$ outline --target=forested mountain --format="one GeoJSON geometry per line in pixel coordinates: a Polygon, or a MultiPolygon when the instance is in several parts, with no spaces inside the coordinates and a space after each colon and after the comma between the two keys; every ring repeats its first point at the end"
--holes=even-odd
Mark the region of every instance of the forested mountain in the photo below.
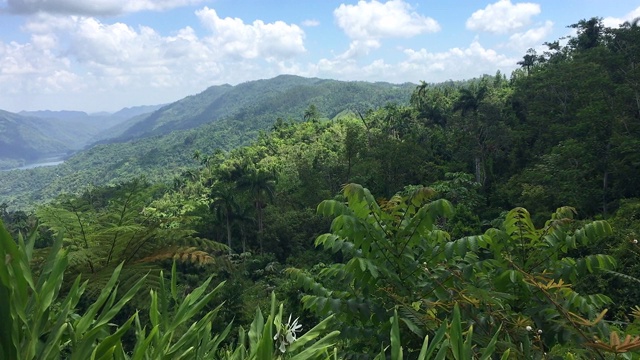
{"type": "Polygon", "coordinates": [[[82,111],[70,111],[66,110],[58,111],[45,110],[35,111],[22,111],[18,114],[24,116],[36,117],[46,119],[54,119],[67,122],[74,121],[82,121],[93,127],[100,129],[106,129],[139,115],[151,113],[164,105],[144,105],[142,106],[137,106],[124,108],[114,113],[105,112],[93,113],[90,114],[82,111]]]}
{"type": "Polygon", "coordinates": [[[194,358],[333,359],[636,359],[640,348],[640,186],[640,28],[637,22],[608,29],[596,18],[575,23],[576,35],[564,45],[553,41],[541,55],[531,49],[510,78],[499,73],[457,83],[415,85],[408,102],[376,104],[362,111],[360,102],[327,110],[323,102],[292,105],[298,113],[252,123],[256,109],[190,129],[119,144],[99,145],[54,168],[0,174],[0,213],[8,231],[0,227],[0,295],[9,306],[0,308],[6,331],[0,332],[0,355],[9,358],[41,349],[53,359],[69,353],[80,359],[104,352],[111,358],[159,358],[185,354],[194,358]],[[9,206],[45,200],[66,191],[32,211],[12,211],[9,206]],[[28,241],[14,241],[10,236],[31,231],[28,241]],[[128,180],[97,186],[115,178],[128,180]]]}
{"type": "Polygon", "coordinates": [[[145,174],[149,179],[169,181],[174,173],[198,164],[191,159],[196,150],[205,153],[212,152],[216,149],[229,150],[248,143],[257,137],[259,131],[267,131],[277,122],[303,121],[307,113],[307,121],[317,121],[321,118],[332,118],[338,114],[352,110],[364,112],[378,104],[383,105],[387,103],[408,104],[414,84],[395,85],[384,83],[346,82],[331,80],[310,79],[294,76],[280,76],[273,79],[249,82],[235,86],[215,86],[201,93],[162,107],[149,115],[140,115],[104,131],[99,135],[104,138],[115,134],[117,139],[102,139],[96,146],[76,154],[61,165],[51,168],[42,168],[0,173],[0,203],[5,202],[14,206],[22,206],[54,197],[61,192],[81,189],[91,185],[111,184],[145,174]]]}
{"type": "Polygon", "coordinates": [[[23,116],[16,114],[0,110],[0,169],[16,167],[29,162],[33,162],[46,157],[55,156],[62,156],[71,151],[74,140],[70,134],[66,134],[51,122],[40,118],[23,116]]]}
{"type": "Polygon", "coordinates": [[[79,111],[23,111],[17,114],[0,110],[0,170],[35,162],[48,158],[61,158],[94,142],[109,133],[109,129],[135,116],[151,112],[159,108],[161,106],[139,106],[141,107],[126,108],[112,114],[105,113],[95,114],[89,114],[79,111]]]}
{"type": "Polygon", "coordinates": [[[143,118],[139,117],[130,121],[130,127],[116,137],[108,140],[119,142],[144,137],[167,134],[173,131],[189,129],[218,120],[227,118],[254,123],[253,128],[266,128],[277,118],[299,117],[310,104],[315,104],[323,116],[331,118],[343,110],[356,107],[366,109],[390,102],[406,102],[414,84],[394,85],[385,83],[345,82],[287,75],[282,75],[272,79],[252,81],[234,86],[227,85],[213,86],[199,94],[188,97],[166,106],[143,118]]]}
{"type": "Polygon", "coordinates": [[[106,137],[111,137],[112,128],[118,129],[120,124],[127,127],[124,123],[133,118],[147,114],[150,114],[164,105],[147,105],[125,108],[113,113],[100,113],[90,114],[80,111],[52,111],[48,110],[38,111],[23,111],[19,113],[20,115],[45,119],[60,132],[68,132],[73,141],[70,146],[74,149],[80,149],[87,145],[91,144],[106,137]]]}

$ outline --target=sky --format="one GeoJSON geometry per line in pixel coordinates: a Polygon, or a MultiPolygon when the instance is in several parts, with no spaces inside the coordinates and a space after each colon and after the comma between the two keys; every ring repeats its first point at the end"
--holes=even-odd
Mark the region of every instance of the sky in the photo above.
{"type": "Polygon", "coordinates": [[[604,24],[612,27],[640,16],[640,0],[541,0],[535,1],[497,0],[200,0],[0,0],[0,109],[13,112],[24,110],[48,110],[115,111],[124,107],[169,103],[200,92],[213,85],[240,83],[285,74],[344,80],[428,83],[467,79],[499,71],[509,76],[529,48],[544,50],[543,43],[573,34],[567,26],[595,16],[603,18],[604,24]]]}

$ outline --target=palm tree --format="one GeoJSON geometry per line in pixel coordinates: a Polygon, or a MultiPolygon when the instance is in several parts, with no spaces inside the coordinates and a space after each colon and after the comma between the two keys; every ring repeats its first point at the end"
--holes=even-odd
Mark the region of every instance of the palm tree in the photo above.
{"type": "Polygon", "coordinates": [[[237,209],[238,211],[233,215],[232,226],[236,227],[240,233],[240,235],[242,246],[242,252],[245,253],[247,252],[247,248],[246,239],[247,238],[246,233],[247,225],[255,224],[256,220],[251,214],[253,210],[253,206],[249,205],[249,206],[238,207],[237,209]]]}
{"type": "Polygon", "coordinates": [[[535,50],[531,48],[531,49],[528,50],[526,55],[524,55],[523,60],[517,62],[517,64],[526,69],[526,73],[530,75],[531,68],[532,68],[537,64],[540,62],[540,58],[537,54],[535,50]]]}
{"type": "Polygon", "coordinates": [[[320,114],[315,104],[311,104],[305,111],[303,117],[304,121],[308,121],[315,122],[320,118],[320,114]]]}
{"type": "Polygon", "coordinates": [[[211,197],[212,201],[210,207],[224,222],[225,224],[227,235],[227,245],[229,248],[229,254],[232,254],[232,233],[231,222],[235,213],[237,212],[238,206],[235,200],[235,195],[230,187],[219,184],[211,190],[211,197]]]}
{"type": "Polygon", "coordinates": [[[199,150],[195,150],[193,154],[192,158],[197,161],[201,161],[200,160],[202,156],[201,151],[199,150]]]}
{"type": "Polygon", "coordinates": [[[487,84],[483,83],[479,85],[473,85],[467,88],[460,88],[460,95],[453,108],[454,111],[460,111],[464,117],[470,110],[474,118],[477,119],[479,106],[488,94],[488,89],[487,84]]]}
{"type": "Polygon", "coordinates": [[[451,89],[447,87],[433,87],[422,80],[421,83],[412,94],[410,102],[415,108],[419,110],[421,117],[425,118],[432,123],[439,126],[444,127],[447,125],[447,118],[446,111],[449,107],[448,101],[451,89]]]}
{"type": "Polygon", "coordinates": [[[481,104],[488,95],[489,90],[485,82],[460,89],[460,95],[454,104],[453,109],[454,113],[459,111],[465,118],[470,112],[471,116],[471,121],[467,131],[475,139],[477,146],[475,157],[475,173],[476,181],[484,186],[486,181],[484,145],[484,128],[479,120],[479,109],[481,104]]]}
{"type": "MultiPolygon", "coordinates": [[[[248,168],[241,178],[239,178],[237,184],[239,189],[247,191],[252,199],[255,209],[258,228],[258,236],[260,236],[264,228],[264,215],[263,210],[266,206],[267,202],[273,199],[275,192],[276,177],[274,173],[265,170],[253,168],[248,168]]],[[[262,252],[262,242],[260,238],[260,247],[262,252]]]]}

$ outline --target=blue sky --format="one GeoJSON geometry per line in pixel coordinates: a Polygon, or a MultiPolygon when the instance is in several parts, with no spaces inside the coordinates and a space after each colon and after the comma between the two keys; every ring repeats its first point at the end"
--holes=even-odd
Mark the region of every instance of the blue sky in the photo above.
{"type": "Polygon", "coordinates": [[[572,34],[567,25],[595,16],[602,17],[608,27],[640,16],[640,0],[550,0],[528,1],[504,0],[360,0],[59,0],[0,0],[0,109],[11,111],[49,109],[53,110],[114,111],[123,107],[171,102],[202,91],[209,86],[227,83],[233,84],[285,74],[346,80],[405,82],[460,80],[500,71],[509,75],[528,48],[543,48],[542,43],[572,34]]]}

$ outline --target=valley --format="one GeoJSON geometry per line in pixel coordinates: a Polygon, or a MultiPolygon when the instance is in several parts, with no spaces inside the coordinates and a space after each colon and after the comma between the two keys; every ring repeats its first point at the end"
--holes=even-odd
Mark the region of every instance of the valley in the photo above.
{"type": "Polygon", "coordinates": [[[26,170],[41,167],[55,166],[64,163],[64,160],[60,157],[52,157],[50,158],[42,159],[38,162],[27,164],[21,166],[16,168],[8,169],[1,170],[1,171],[22,170],[26,170]]]}
{"type": "Polygon", "coordinates": [[[232,85],[216,85],[171,103],[121,110],[120,115],[73,112],[0,112],[0,164],[6,168],[52,165],[0,172],[0,304],[0,349],[0,358],[17,359],[19,354],[46,354],[42,358],[169,359],[469,359],[636,359],[640,350],[640,190],[640,20],[608,28],[599,17],[570,24],[575,34],[527,51],[511,74],[497,72],[459,81],[401,83],[343,81],[286,75],[232,85]]]}
{"type": "MultiPolygon", "coordinates": [[[[344,82],[332,80],[310,79],[294,76],[280,76],[274,79],[257,81],[235,86],[214,86],[197,95],[190,96],[171,104],[160,106],[153,112],[138,114],[129,112],[131,118],[120,117],[110,123],[116,124],[86,139],[99,139],[84,150],[77,150],[62,166],[0,173],[0,203],[7,203],[12,209],[22,209],[34,206],[38,202],[49,200],[61,193],[71,191],[78,193],[89,186],[113,184],[142,175],[153,181],[171,181],[173,174],[198,164],[191,159],[195,151],[208,153],[218,149],[226,151],[248,144],[273,126],[277,119],[287,122],[301,122],[306,109],[312,104],[318,109],[318,117],[330,119],[352,111],[365,111],[375,104],[397,103],[406,105],[415,86],[411,84],[397,85],[382,83],[344,82]]],[[[142,106],[140,111],[151,109],[142,106]]]]}

